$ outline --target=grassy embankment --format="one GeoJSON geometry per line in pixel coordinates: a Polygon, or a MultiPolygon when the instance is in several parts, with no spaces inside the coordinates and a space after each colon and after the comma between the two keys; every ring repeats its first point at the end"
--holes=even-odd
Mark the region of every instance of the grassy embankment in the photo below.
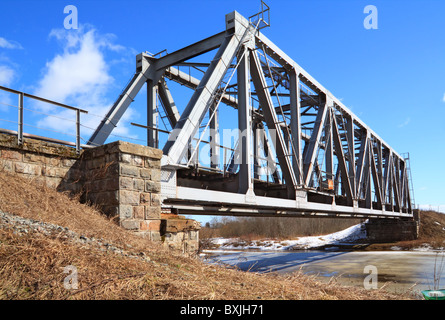
{"type": "Polygon", "coordinates": [[[408,295],[396,295],[380,290],[367,291],[363,289],[339,286],[334,279],[327,284],[319,282],[314,278],[298,273],[284,276],[269,274],[255,274],[206,264],[195,257],[186,255],[163,248],[160,243],[153,243],[118,227],[116,223],[100,214],[98,210],[54,190],[38,185],[32,181],[7,174],[0,170],[0,211],[26,218],[61,226],[84,238],[95,239],[119,250],[108,250],[68,236],[65,229],[47,234],[40,232],[39,228],[23,231],[27,227],[22,225],[20,231],[10,222],[3,222],[0,228],[0,299],[219,299],[360,299],[405,299],[408,295]],[[64,281],[68,274],[64,272],[66,266],[75,266],[78,272],[78,289],[65,289],[64,281]]]}

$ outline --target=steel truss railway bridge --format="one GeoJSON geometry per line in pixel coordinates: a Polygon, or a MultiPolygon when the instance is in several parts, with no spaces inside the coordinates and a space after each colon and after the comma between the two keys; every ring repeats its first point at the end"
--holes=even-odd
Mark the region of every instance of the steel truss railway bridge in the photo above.
{"type": "Polygon", "coordinates": [[[283,216],[323,216],[373,218],[411,218],[413,214],[413,203],[409,161],[394,150],[324,87],[261,32],[269,23],[269,8],[263,4],[261,12],[249,18],[244,17],[235,11],[226,15],[224,31],[171,53],[164,51],[158,54],[140,53],[136,58],[136,72],[106,116],[89,140],[89,145],[103,145],[143,85],[147,90],[147,124],[135,124],[147,130],[147,145],[163,149],[161,180],[162,208],[183,214],[283,216]],[[192,90],[191,98],[181,113],[175,102],[174,82],[192,90]],[[227,144],[222,137],[229,127],[234,138],[227,144]],[[227,128],[222,125],[229,114],[235,115],[227,128]]]}

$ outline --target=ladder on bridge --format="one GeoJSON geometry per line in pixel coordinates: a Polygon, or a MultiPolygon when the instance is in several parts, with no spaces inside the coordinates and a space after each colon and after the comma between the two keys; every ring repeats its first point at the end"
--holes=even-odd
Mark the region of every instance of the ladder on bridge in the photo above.
{"type": "Polygon", "coordinates": [[[401,155],[403,156],[405,161],[408,181],[409,187],[410,196],[411,204],[412,209],[415,209],[415,205],[414,190],[413,186],[411,169],[409,152],[405,153],[401,155]]]}

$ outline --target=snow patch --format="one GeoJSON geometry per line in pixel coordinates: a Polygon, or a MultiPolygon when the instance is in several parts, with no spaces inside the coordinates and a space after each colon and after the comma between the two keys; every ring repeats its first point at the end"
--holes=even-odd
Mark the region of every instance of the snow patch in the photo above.
{"type": "Polygon", "coordinates": [[[434,250],[433,249],[433,248],[430,244],[426,243],[424,243],[420,246],[412,249],[414,251],[426,252],[434,250]]]}
{"type": "Polygon", "coordinates": [[[284,241],[272,240],[244,241],[238,238],[215,238],[211,239],[213,244],[220,249],[257,250],[269,250],[274,251],[279,250],[312,249],[322,247],[328,245],[333,246],[352,243],[366,238],[366,233],[364,223],[362,223],[350,227],[344,230],[330,234],[321,236],[312,236],[302,237],[292,240],[282,240],[284,241]]]}

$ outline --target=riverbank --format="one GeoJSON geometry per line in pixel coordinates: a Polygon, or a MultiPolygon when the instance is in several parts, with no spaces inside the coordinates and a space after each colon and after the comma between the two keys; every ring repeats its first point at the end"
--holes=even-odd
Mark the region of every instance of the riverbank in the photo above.
{"type": "Polygon", "coordinates": [[[420,291],[442,287],[445,283],[442,278],[445,255],[438,255],[434,252],[414,251],[340,251],[302,250],[296,251],[208,250],[203,258],[208,264],[218,264],[238,268],[246,272],[263,273],[272,273],[284,275],[290,275],[297,271],[325,283],[330,283],[334,282],[342,285],[360,288],[372,288],[372,290],[384,290],[397,294],[407,295],[415,299],[424,299],[420,291]]]}
{"type": "Polygon", "coordinates": [[[274,239],[266,239],[249,241],[241,238],[214,238],[206,240],[206,247],[203,249],[246,250],[279,251],[290,250],[310,250],[330,248],[333,249],[348,246],[358,245],[367,239],[363,223],[348,228],[344,230],[327,235],[317,236],[299,237],[295,239],[280,240],[274,239]]]}
{"type": "Polygon", "coordinates": [[[325,235],[296,237],[291,239],[267,239],[267,238],[251,240],[242,237],[224,238],[220,237],[201,240],[202,250],[250,250],[273,251],[306,250],[350,250],[373,251],[402,251],[406,250],[419,251],[440,251],[444,250],[445,244],[445,214],[432,211],[421,211],[419,239],[411,241],[403,241],[388,243],[371,243],[367,240],[365,227],[363,222],[340,231],[325,235]]]}
{"type": "Polygon", "coordinates": [[[161,244],[149,241],[121,228],[94,208],[49,188],[40,185],[31,180],[9,175],[0,170],[0,209],[3,213],[0,220],[0,299],[9,300],[166,300],[363,300],[394,300],[411,299],[410,296],[386,292],[341,286],[337,282],[325,283],[299,272],[289,275],[257,274],[205,263],[199,258],[164,248],[161,244]],[[75,279],[72,270],[76,270],[77,286],[65,280],[75,279]]]}
{"type": "Polygon", "coordinates": [[[325,235],[300,237],[292,239],[260,239],[252,240],[244,238],[214,238],[205,240],[206,246],[204,259],[208,262],[234,267],[250,272],[287,274],[298,271],[314,277],[323,283],[329,283],[333,281],[341,285],[363,288],[365,279],[368,274],[365,268],[370,265],[375,271],[379,290],[383,289],[398,294],[407,295],[414,299],[424,299],[420,291],[435,288],[434,282],[441,280],[444,269],[445,223],[445,214],[434,212],[422,212],[418,239],[413,241],[404,241],[389,243],[368,243],[366,236],[366,230],[363,222],[340,231],[325,235]]]}

